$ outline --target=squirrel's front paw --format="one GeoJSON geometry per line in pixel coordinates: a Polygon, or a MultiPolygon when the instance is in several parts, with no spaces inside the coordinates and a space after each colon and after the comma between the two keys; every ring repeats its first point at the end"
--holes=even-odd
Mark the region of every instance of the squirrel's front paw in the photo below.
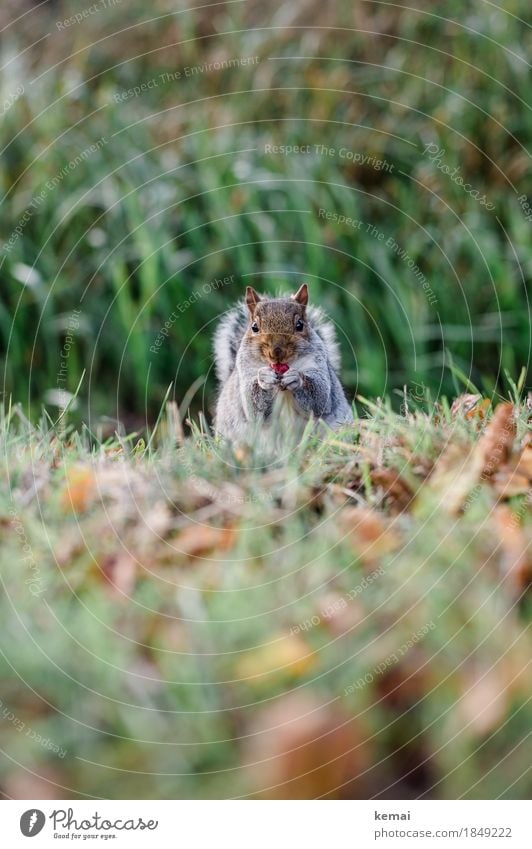
{"type": "Polygon", "coordinates": [[[258,370],[257,376],[257,380],[260,387],[264,390],[270,390],[275,387],[279,386],[279,380],[275,373],[271,368],[267,367],[263,367],[258,370]]]}
{"type": "Polygon", "coordinates": [[[281,376],[280,387],[283,390],[288,390],[293,391],[301,388],[303,384],[302,378],[300,372],[291,368],[281,376]]]}

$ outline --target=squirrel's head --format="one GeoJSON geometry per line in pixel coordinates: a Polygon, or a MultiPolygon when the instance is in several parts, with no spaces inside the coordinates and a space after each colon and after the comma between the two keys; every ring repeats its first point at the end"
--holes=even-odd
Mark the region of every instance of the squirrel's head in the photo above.
{"type": "Polygon", "coordinates": [[[271,365],[280,364],[289,364],[298,353],[302,340],[308,340],[308,330],[306,318],[306,308],[308,301],[308,286],[304,283],[293,296],[285,298],[262,299],[252,287],[246,287],[246,302],[250,315],[250,322],[246,332],[246,338],[255,345],[263,359],[271,365]]]}

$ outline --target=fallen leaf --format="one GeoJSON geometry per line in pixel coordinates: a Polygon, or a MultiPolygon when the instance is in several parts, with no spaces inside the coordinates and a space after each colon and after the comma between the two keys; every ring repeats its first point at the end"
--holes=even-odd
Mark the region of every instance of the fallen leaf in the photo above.
{"type": "Polygon", "coordinates": [[[178,653],[190,651],[190,635],[184,623],[178,619],[170,619],[165,617],[155,616],[150,626],[146,637],[145,642],[156,650],[162,650],[166,652],[174,652],[178,653]]]}
{"type": "Polygon", "coordinates": [[[379,487],[383,490],[382,497],[391,503],[389,504],[399,512],[404,511],[411,504],[413,497],[412,491],[408,483],[393,469],[382,468],[378,468],[371,471],[371,479],[374,486],[379,487]]]}
{"type": "Polygon", "coordinates": [[[234,546],[236,538],[236,530],[231,527],[217,527],[199,524],[191,524],[182,530],[172,541],[172,545],[176,551],[189,557],[202,557],[217,551],[228,551],[234,546]]]}
{"type": "Polygon", "coordinates": [[[526,444],[520,456],[515,470],[526,477],[530,481],[532,481],[532,445],[526,444]]]}
{"type": "Polygon", "coordinates": [[[500,540],[502,552],[502,569],[504,574],[508,576],[513,591],[519,596],[527,588],[532,581],[532,553],[530,544],[524,533],[518,517],[508,505],[500,505],[495,508],[493,515],[496,531],[500,540]]]}
{"type": "Polygon", "coordinates": [[[486,416],[491,404],[490,399],[482,399],[481,394],[472,394],[464,393],[456,398],[451,407],[451,415],[455,418],[458,414],[462,413],[467,420],[476,419],[483,420],[486,416]]]}
{"type": "Polygon", "coordinates": [[[526,476],[517,473],[506,465],[492,476],[491,482],[496,492],[501,499],[508,498],[528,493],[530,489],[530,480],[526,476]]]}
{"type": "Polygon", "coordinates": [[[341,514],[341,525],[358,555],[364,561],[372,562],[376,559],[398,548],[401,543],[399,536],[396,532],[390,529],[388,521],[374,510],[363,507],[346,507],[341,514]]]}
{"type": "Polygon", "coordinates": [[[300,677],[315,665],[316,658],[314,653],[301,636],[294,634],[282,634],[272,638],[270,642],[248,652],[237,662],[236,673],[239,678],[251,684],[262,684],[267,679],[269,684],[271,678],[300,677]]]}
{"type": "Polygon", "coordinates": [[[375,677],[374,687],[379,699],[391,709],[402,712],[410,708],[423,698],[426,693],[434,686],[434,672],[427,661],[427,655],[418,647],[414,647],[398,662],[388,667],[382,674],[375,677]]]}
{"type": "MultiPolygon", "coordinates": [[[[451,515],[457,515],[461,510],[469,494],[481,480],[487,481],[509,460],[516,430],[513,404],[508,403],[499,404],[485,431],[474,446],[461,443],[450,443],[440,457],[427,483],[427,487],[438,499],[441,509],[451,515]]],[[[423,515],[426,501],[426,488],[422,487],[416,500],[415,514],[423,515]]]]}
{"type": "Polygon", "coordinates": [[[148,531],[157,538],[162,539],[166,534],[172,524],[172,516],[168,506],[163,500],[159,500],[142,514],[143,523],[148,531]]]}
{"type": "Polygon", "coordinates": [[[135,587],[136,579],[136,563],[133,556],[124,550],[106,558],[101,567],[102,574],[109,583],[114,591],[114,595],[126,600],[131,596],[135,587]]]}
{"type": "Polygon", "coordinates": [[[432,499],[427,499],[427,492],[431,493],[438,501],[438,508],[453,516],[459,512],[467,496],[478,480],[482,467],[482,458],[473,448],[460,443],[450,443],[439,458],[425,485],[418,491],[413,510],[414,515],[422,517],[427,509],[432,510],[432,499]]]}
{"type": "Polygon", "coordinates": [[[72,467],[66,472],[65,485],[61,494],[61,506],[65,512],[71,511],[77,513],[82,513],[86,511],[93,502],[96,494],[96,477],[92,468],[88,466],[81,465],[72,467]]]}
{"type": "Polygon", "coordinates": [[[504,720],[508,710],[508,690],[505,677],[500,675],[496,667],[484,669],[472,676],[470,669],[463,683],[464,692],[456,705],[456,714],[452,717],[453,723],[458,723],[462,733],[475,736],[485,736],[499,727],[504,720]]]}
{"type": "Polygon", "coordinates": [[[363,798],[368,789],[366,780],[357,782],[357,776],[365,770],[368,764],[367,747],[359,724],[338,705],[322,705],[316,697],[299,693],[293,693],[281,697],[276,703],[260,711],[249,731],[244,756],[244,760],[254,795],[269,799],[363,798]]]}
{"type": "Polygon", "coordinates": [[[364,619],[365,611],[360,601],[356,598],[350,599],[338,594],[328,594],[322,599],[319,610],[319,618],[331,633],[337,636],[341,636],[352,631],[364,619]]]}
{"type": "Polygon", "coordinates": [[[59,772],[50,767],[34,765],[31,769],[16,769],[8,774],[2,781],[5,794],[8,798],[23,800],[52,800],[65,798],[69,783],[61,776],[59,772]]]}
{"type": "Polygon", "coordinates": [[[488,477],[496,472],[499,467],[509,458],[516,432],[515,412],[513,404],[503,403],[498,405],[491,420],[488,425],[478,444],[478,449],[483,461],[481,475],[488,477]]]}

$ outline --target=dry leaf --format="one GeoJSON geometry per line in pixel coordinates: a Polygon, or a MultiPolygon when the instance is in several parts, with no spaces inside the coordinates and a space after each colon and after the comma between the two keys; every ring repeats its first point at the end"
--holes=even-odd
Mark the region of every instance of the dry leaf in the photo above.
{"type": "Polygon", "coordinates": [[[486,416],[491,404],[490,399],[482,399],[481,394],[472,394],[464,393],[456,398],[451,407],[451,414],[454,418],[461,412],[467,420],[475,419],[483,420],[486,416]]]}
{"type": "Polygon", "coordinates": [[[519,495],[527,494],[530,489],[530,481],[526,476],[517,473],[510,467],[504,466],[492,476],[491,482],[496,492],[501,499],[508,498],[519,495]]]}
{"type": "Polygon", "coordinates": [[[401,542],[397,533],[390,529],[388,522],[374,510],[363,507],[348,507],[341,512],[341,525],[360,558],[371,563],[376,559],[398,548],[401,542]]]}
{"type": "Polygon", "coordinates": [[[322,600],[320,605],[319,614],[320,621],[325,625],[330,632],[336,636],[341,636],[352,631],[364,619],[365,611],[360,601],[356,598],[350,599],[338,594],[327,594],[322,600]]]}
{"type": "MultiPolygon", "coordinates": [[[[456,443],[450,443],[437,462],[427,484],[428,488],[439,499],[439,507],[447,513],[454,515],[459,512],[466,498],[477,482],[482,471],[483,459],[476,446],[473,448],[456,443]]],[[[422,487],[417,496],[415,512],[423,513],[427,503],[426,498],[426,488],[422,487]]]]}
{"type": "Polygon", "coordinates": [[[25,800],[48,800],[63,799],[68,791],[67,781],[61,776],[59,772],[50,767],[35,764],[30,770],[16,769],[8,773],[2,783],[7,798],[25,800]]]}
{"type": "Polygon", "coordinates": [[[393,469],[382,468],[378,468],[371,471],[371,479],[374,486],[379,487],[383,490],[382,495],[397,512],[401,512],[408,508],[411,503],[413,496],[412,490],[405,480],[393,469]]]}
{"type": "Polygon", "coordinates": [[[524,447],[516,467],[516,471],[526,477],[530,481],[532,481],[532,445],[528,444],[524,447]]]}
{"type": "Polygon", "coordinates": [[[236,539],[236,530],[231,527],[216,527],[199,524],[192,524],[183,529],[178,536],[173,539],[172,544],[176,551],[189,557],[198,557],[207,556],[218,551],[228,551],[234,546],[236,539]]]}
{"type": "Polygon", "coordinates": [[[146,511],[142,513],[143,523],[146,529],[154,536],[158,538],[163,538],[166,534],[172,524],[172,514],[167,504],[163,500],[159,500],[146,511]]]}
{"type": "Polygon", "coordinates": [[[509,578],[512,588],[519,596],[532,581],[532,554],[531,547],[520,524],[519,519],[507,505],[498,505],[494,511],[494,517],[495,527],[501,543],[502,551],[502,570],[509,578]]]}
{"type": "Polygon", "coordinates": [[[126,600],[131,596],[135,587],[136,577],[136,563],[133,556],[124,550],[106,558],[101,568],[102,573],[113,589],[113,594],[126,600]]]}
{"type": "Polygon", "coordinates": [[[190,635],[185,624],[181,620],[155,617],[148,631],[145,642],[156,650],[161,649],[167,652],[174,652],[178,653],[190,651],[190,635]]]}
{"type": "Polygon", "coordinates": [[[270,679],[277,677],[299,677],[305,674],[317,661],[314,653],[301,636],[294,634],[281,634],[268,643],[246,653],[238,662],[236,668],[236,675],[247,683],[256,684],[271,683],[270,679]]]}
{"type": "Polygon", "coordinates": [[[61,567],[68,567],[76,557],[86,550],[86,542],[79,524],[77,524],[64,529],[54,548],[55,557],[57,564],[61,567]]]}
{"type": "Polygon", "coordinates": [[[515,411],[513,405],[509,403],[503,403],[498,405],[492,418],[478,444],[479,452],[483,459],[482,476],[488,476],[493,475],[503,463],[508,460],[516,433],[515,411]]]}
{"type": "Polygon", "coordinates": [[[474,678],[469,673],[464,681],[464,693],[457,703],[456,708],[456,713],[452,718],[454,722],[458,721],[460,729],[466,734],[481,736],[487,735],[494,730],[503,722],[508,710],[508,693],[507,686],[504,676],[499,675],[496,666],[484,670],[474,678]]]}
{"type": "MultiPolygon", "coordinates": [[[[461,444],[450,443],[436,464],[428,482],[428,487],[439,499],[441,508],[451,515],[459,514],[467,497],[481,479],[488,480],[509,460],[516,430],[513,404],[504,403],[498,405],[491,420],[475,447],[461,444]]],[[[423,512],[426,491],[423,487],[417,500],[419,512],[423,512]]]]}
{"type": "Polygon", "coordinates": [[[336,705],[322,705],[315,696],[293,693],[282,697],[274,704],[261,711],[250,729],[250,735],[246,744],[245,761],[251,785],[256,796],[273,799],[359,798],[367,791],[367,783],[356,783],[357,776],[365,770],[368,764],[367,751],[360,728],[356,721],[336,705]]]}
{"type": "Polygon", "coordinates": [[[61,503],[62,507],[65,512],[72,511],[76,513],[84,513],[93,502],[96,494],[96,477],[94,471],[91,467],[79,465],[73,467],[67,471],[64,488],[61,494],[61,503]]]}
{"type": "Polygon", "coordinates": [[[400,662],[392,665],[376,678],[374,685],[378,698],[384,702],[391,709],[402,712],[416,704],[434,685],[434,672],[427,660],[426,654],[418,647],[413,647],[405,657],[401,658],[400,662]]]}

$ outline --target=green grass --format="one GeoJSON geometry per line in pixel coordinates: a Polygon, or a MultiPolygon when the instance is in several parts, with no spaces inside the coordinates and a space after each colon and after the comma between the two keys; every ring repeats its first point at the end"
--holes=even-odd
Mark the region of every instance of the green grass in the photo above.
{"type": "Polygon", "coordinates": [[[532,264],[529,227],[517,198],[532,195],[527,155],[532,135],[525,56],[532,40],[525,0],[514,2],[503,13],[481,2],[471,20],[459,2],[419,12],[363,4],[367,18],[345,1],[318,19],[302,1],[291,27],[273,29],[269,6],[231,4],[206,12],[175,13],[161,0],[145,10],[141,3],[128,5],[128,30],[119,6],[58,33],[59,7],[30,14],[10,35],[19,49],[48,31],[47,49],[23,54],[0,81],[6,95],[22,84],[26,91],[3,115],[4,145],[0,158],[2,264],[0,307],[0,349],[4,349],[5,391],[38,411],[47,391],[57,389],[58,363],[71,310],[82,310],[68,365],[68,388],[74,392],[84,366],[89,368],[80,396],[82,413],[121,417],[145,409],[152,418],[172,380],[179,400],[198,377],[207,376],[207,409],[213,392],[210,338],[218,316],[252,283],[269,291],[308,279],[313,297],[337,320],[344,354],[344,379],[351,394],[384,395],[414,380],[438,392],[453,392],[447,354],[487,392],[504,391],[502,369],[517,373],[529,363],[530,316],[527,292],[532,264]],[[199,63],[258,55],[258,63],[183,77],[117,103],[115,94],[199,63]],[[234,283],[204,296],[178,316],[157,355],[149,349],[176,307],[215,278],[234,274],[234,283]],[[459,172],[495,209],[490,212],[442,172],[424,151],[429,143],[445,150],[443,165],[459,172]],[[25,211],[42,190],[45,195],[9,252],[4,248],[25,211]],[[339,155],[341,148],[388,162],[389,170],[357,164],[339,155]],[[266,145],[310,145],[310,154],[275,155],[264,152],[266,145]],[[320,209],[363,222],[358,228],[318,217],[320,209]],[[407,262],[418,264],[438,302],[432,303],[407,262]],[[62,176],[64,167],[101,138],[100,148],[62,176]],[[403,260],[386,242],[390,236],[407,255],[403,260]],[[21,262],[36,271],[29,286],[21,262]],[[315,154],[317,144],[337,153],[315,154]]]}
{"type": "MultiPolygon", "coordinates": [[[[289,459],[271,463],[247,450],[232,451],[195,426],[183,442],[176,409],[170,404],[148,441],[134,437],[101,441],[87,430],[55,432],[46,419],[34,428],[16,407],[3,418],[1,430],[6,482],[0,500],[2,571],[0,658],[2,701],[0,784],[5,795],[19,794],[33,773],[38,796],[53,783],[57,797],[193,798],[306,793],[317,797],[348,780],[340,795],[447,798],[530,798],[527,736],[532,718],[528,686],[530,604],[511,567],[517,549],[501,534],[493,480],[470,478],[471,451],[479,440],[479,423],[410,399],[408,415],[395,414],[385,405],[367,407],[352,428],[323,442],[309,434],[289,459]],[[275,755],[287,742],[270,727],[295,717],[304,730],[306,713],[324,712],[319,734],[332,734],[326,753],[340,750],[340,774],[310,773],[301,792],[294,783],[272,786],[328,759],[317,743],[293,737],[291,746],[303,746],[302,757],[275,755]],[[458,487],[469,503],[466,512],[449,514],[446,506],[458,487]],[[431,486],[434,465],[447,470],[446,485],[431,486]],[[52,751],[27,736],[30,732],[51,741],[52,751]],[[450,443],[458,454],[444,454],[450,443]],[[252,768],[249,762],[271,759],[252,768]]],[[[532,528],[525,493],[509,498],[518,537],[530,543],[532,528]]],[[[526,410],[521,406],[514,452],[516,458],[529,427],[526,410]]]]}

